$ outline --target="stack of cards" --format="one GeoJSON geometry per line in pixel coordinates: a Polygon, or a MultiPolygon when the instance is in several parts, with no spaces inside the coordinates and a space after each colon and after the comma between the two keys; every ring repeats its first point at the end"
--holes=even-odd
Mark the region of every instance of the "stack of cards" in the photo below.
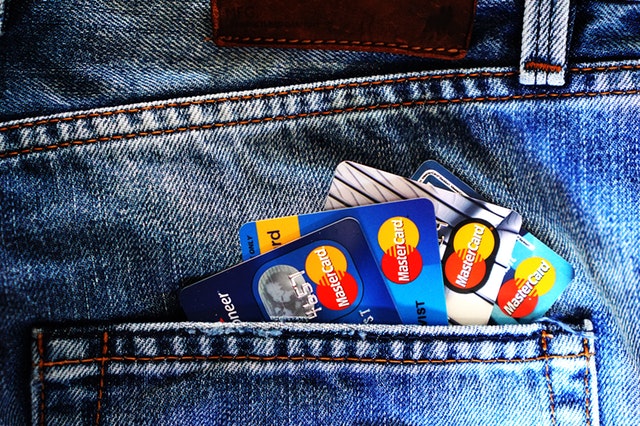
{"type": "Polygon", "coordinates": [[[482,200],[473,190],[435,162],[426,162],[411,180],[349,161],[338,166],[328,195],[324,212],[261,220],[242,225],[240,235],[244,262],[183,289],[179,299],[190,321],[301,321],[438,325],[528,322],[542,316],[572,279],[573,271],[569,264],[521,227],[522,218],[517,213],[482,200]]]}
{"type": "MultiPolygon", "coordinates": [[[[573,279],[574,273],[572,266],[560,256],[530,233],[522,227],[514,245],[508,269],[501,285],[491,316],[493,323],[504,324],[519,322],[531,322],[543,316],[573,279]]],[[[416,181],[428,183],[433,185],[473,199],[483,199],[478,193],[437,162],[433,161],[426,161],[413,176],[416,181]]]]}

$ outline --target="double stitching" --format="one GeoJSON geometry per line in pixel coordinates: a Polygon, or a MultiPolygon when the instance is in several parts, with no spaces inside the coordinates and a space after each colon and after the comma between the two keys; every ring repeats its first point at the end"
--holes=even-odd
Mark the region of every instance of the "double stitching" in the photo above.
{"type": "MultiPolygon", "coordinates": [[[[439,365],[469,363],[490,364],[498,364],[521,363],[544,361],[546,366],[546,377],[550,387],[550,380],[548,362],[554,359],[577,359],[584,358],[587,364],[584,381],[585,385],[587,425],[591,425],[589,381],[589,365],[591,357],[595,355],[590,349],[587,340],[584,339],[582,352],[574,354],[562,355],[552,355],[548,353],[547,341],[552,335],[543,330],[541,337],[542,355],[537,357],[519,358],[501,358],[479,359],[475,358],[457,359],[433,359],[429,358],[407,359],[352,357],[313,356],[305,355],[298,356],[282,355],[266,356],[252,355],[183,355],[177,356],[170,355],[150,357],[130,356],[108,356],[108,348],[109,334],[105,331],[102,338],[102,356],[91,358],[44,361],[44,341],[42,332],[37,334],[37,349],[39,358],[37,365],[40,385],[39,424],[45,425],[45,368],[60,367],[72,365],[100,364],[100,375],[95,424],[100,424],[105,382],[106,362],[220,362],[224,361],[233,362],[344,362],[368,364],[407,365],[417,365],[426,364],[439,365]]],[[[553,424],[555,424],[555,412],[552,387],[550,393],[553,424]]]]}
{"type": "MultiPolygon", "coordinates": [[[[44,359],[44,349],[43,334],[39,332],[37,336],[38,366],[38,371],[40,386],[39,412],[38,423],[40,426],[45,424],[46,405],[45,402],[45,367],[52,367],[51,363],[45,362],[44,359]]],[[[104,394],[106,362],[108,359],[107,355],[108,351],[108,344],[109,336],[106,330],[103,335],[102,346],[102,356],[100,359],[100,371],[95,423],[96,426],[100,425],[103,394],[104,394]]]]}
{"type": "Polygon", "coordinates": [[[148,131],[103,137],[69,141],[43,146],[39,146],[10,151],[0,152],[0,159],[31,154],[38,152],[48,151],[75,146],[89,145],[101,142],[106,142],[152,136],[167,135],[192,131],[210,130],[211,129],[279,121],[286,121],[303,118],[336,115],[351,112],[361,112],[385,109],[395,109],[403,107],[479,102],[491,102],[517,100],[536,99],[571,98],[622,95],[634,95],[640,93],[638,89],[631,90],[594,92],[560,93],[545,93],[491,97],[486,96],[470,98],[446,99],[411,101],[396,103],[378,104],[295,114],[236,121],[220,122],[210,124],[191,126],[160,130],[148,131]]]}
{"type": "MultiPolygon", "coordinates": [[[[68,359],[53,361],[46,361],[41,357],[37,366],[46,368],[97,363],[102,365],[107,362],[159,362],[172,361],[179,362],[202,361],[247,361],[266,362],[283,361],[300,362],[304,361],[327,362],[342,362],[388,364],[440,364],[463,363],[521,363],[561,359],[571,359],[588,358],[595,354],[590,352],[587,342],[583,347],[583,351],[575,354],[559,355],[553,355],[548,353],[547,339],[553,335],[545,330],[541,332],[541,356],[521,358],[491,358],[487,359],[473,358],[420,358],[412,359],[400,358],[396,359],[392,358],[360,357],[345,356],[339,357],[335,356],[291,355],[253,355],[249,354],[243,355],[220,354],[214,355],[179,355],[141,356],[113,355],[107,356],[107,344],[109,337],[105,330],[102,340],[102,356],[86,358],[68,359]]],[[[285,336],[285,340],[308,337],[307,335],[285,336]]],[[[42,333],[38,335],[39,348],[42,347],[42,333]]],[[[388,339],[388,342],[398,341],[404,343],[404,339],[388,339]]],[[[441,341],[440,337],[435,337],[434,341],[441,341]]],[[[374,342],[380,342],[377,335],[374,342]]],[[[335,338],[327,338],[329,342],[335,338]]]]}
{"type": "MultiPolygon", "coordinates": [[[[0,128],[1,132],[49,124],[55,124],[80,120],[138,113],[146,111],[159,110],[170,108],[184,108],[192,106],[234,102],[318,92],[329,91],[347,88],[359,88],[375,86],[400,84],[410,82],[417,82],[433,80],[443,80],[459,78],[477,78],[481,77],[496,78],[513,77],[519,73],[513,71],[499,72],[452,73],[390,79],[322,86],[314,88],[295,89],[270,93],[247,95],[195,101],[179,102],[174,102],[135,108],[122,109],[97,113],[78,114],[67,117],[47,119],[16,124],[0,128]]],[[[631,71],[640,70],[640,65],[617,65],[613,66],[583,67],[570,68],[572,73],[585,73],[609,71],[631,71]]]]}
{"type": "Polygon", "coordinates": [[[395,359],[391,358],[319,356],[305,355],[296,356],[290,355],[275,355],[271,356],[251,355],[167,355],[150,357],[130,356],[103,356],[91,358],[61,360],[43,362],[42,366],[46,368],[112,362],[199,362],[210,361],[219,362],[223,361],[242,362],[276,362],[280,361],[289,362],[330,362],[372,364],[393,364],[397,365],[444,364],[497,364],[524,363],[560,359],[579,359],[589,357],[596,354],[580,352],[576,354],[560,355],[552,355],[548,354],[536,357],[522,358],[497,358],[481,359],[477,358],[443,359],[420,358],[416,359],[395,359]]]}
{"type": "MultiPolygon", "coordinates": [[[[287,330],[277,335],[278,339],[297,340],[321,340],[325,343],[330,343],[339,340],[345,343],[354,342],[381,343],[395,343],[412,344],[416,342],[424,342],[426,337],[422,335],[409,335],[387,334],[380,332],[360,336],[356,339],[349,335],[335,334],[327,334],[327,332],[312,332],[287,330]]],[[[498,343],[522,343],[531,339],[529,335],[503,333],[495,335],[484,335],[480,337],[473,335],[463,335],[447,334],[429,335],[428,337],[439,342],[452,343],[468,342],[473,343],[483,342],[498,343]]],[[[148,332],[139,330],[135,331],[118,331],[118,338],[126,339],[154,337],[155,329],[148,332]]],[[[225,339],[225,335],[213,337],[209,333],[203,332],[197,328],[185,328],[189,333],[180,336],[187,338],[198,336],[213,339],[225,339]]],[[[76,334],[65,332],[64,339],[71,340],[85,339],[87,334],[76,334]]],[[[251,339],[257,337],[252,335],[245,338],[251,339]]]]}
{"type": "Polygon", "coordinates": [[[295,89],[263,94],[256,94],[222,98],[154,105],[137,108],[123,109],[98,113],[83,114],[60,118],[55,118],[17,124],[0,128],[0,133],[28,127],[87,119],[105,117],[124,114],[133,114],[147,111],[171,108],[184,108],[193,106],[253,100],[327,91],[349,88],[358,88],[400,84],[410,82],[417,82],[433,80],[442,80],[458,78],[503,77],[510,77],[516,75],[516,72],[477,72],[473,73],[453,73],[379,80],[322,86],[314,88],[295,89]]]}
{"type": "MultiPolygon", "coordinates": [[[[544,330],[541,335],[541,345],[543,356],[545,363],[545,376],[549,393],[551,423],[556,426],[557,422],[557,419],[555,403],[555,396],[552,383],[549,361],[557,357],[548,354],[548,341],[553,338],[552,334],[544,330]]],[[[588,339],[584,338],[583,341],[583,350],[582,354],[585,359],[585,372],[583,382],[584,382],[585,404],[585,417],[587,426],[592,426],[592,421],[591,396],[590,385],[591,374],[590,373],[590,366],[591,358],[595,354],[590,351],[588,339]]]]}

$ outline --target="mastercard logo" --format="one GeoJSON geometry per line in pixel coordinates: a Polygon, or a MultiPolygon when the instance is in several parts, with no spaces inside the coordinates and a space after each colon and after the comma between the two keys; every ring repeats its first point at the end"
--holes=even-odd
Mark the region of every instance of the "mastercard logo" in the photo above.
{"type": "Polygon", "coordinates": [[[556,271],[552,264],[545,259],[538,257],[531,257],[521,262],[518,266],[513,274],[513,278],[505,282],[502,286],[497,298],[497,303],[500,307],[503,313],[514,318],[522,318],[531,314],[535,309],[538,303],[539,297],[549,292],[555,283],[556,279],[556,271]]]}
{"type": "Polygon", "coordinates": [[[410,219],[403,217],[395,217],[385,221],[378,231],[378,242],[384,253],[381,262],[381,268],[385,277],[391,281],[398,284],[407,284],[415,280],[421,274],[423,263],[421,255],[417,248],[420,238],[420,234],[417,227],[410,219]]]}
{"type": "Polygon", "coordinates": [[[449,244],[445,252],[443,264],[444,280],[447,287],[456,292],[463,293],[470,293],[478,290],[486,283],[499,246],[499,239],[495,228],[485,221],[475,219],[462,222],[455,228],[449,240],[449,244]]]}
{"type": "Polygon", "coordinates": [[[338,248],[331,246],[321,246],[314,249],[307,257],[305,263],[305,270],[310,280],[316,284],[316,294],[321,304],[331,310],[343,310],[351,306],[357,298],[359,291],[357,282],[353,276],[347,271],[348,265],[346,257],[338,248]]]}

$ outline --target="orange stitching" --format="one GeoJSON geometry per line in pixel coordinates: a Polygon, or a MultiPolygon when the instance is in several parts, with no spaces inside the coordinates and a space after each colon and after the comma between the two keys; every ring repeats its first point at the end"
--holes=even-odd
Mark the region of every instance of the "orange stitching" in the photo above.
{"type": "Polygon", "coordinates": [[[570,68],[569,70],[572,72],[591,72],[612,71],[617,71],[622,70],[629,71],[640,70],[640,65],[613,65],[611,66],[585,67],[579,68],[570,68]]]}
{"type": "Polygon", "coordinates": [[[552,424],[555,425],[557,424],[555,409],[555,401],[551,378],[550,375],[549,361],[548,346],[547,340],[552,338],[553,336],[549,333],[547,331],[543,331],[541,335],[541,345],[543,353],[543,357],[545,360],[545,376],[547,381],[547,385],[549,392],[549,396],[551,412],[551,416],[552,424]]]}
{"type": "MultiPolygon", "coordinates": [[[[381,80],[365,82],[339,84],[303,89],[296,89],[271,93],[212,99],[197,101],[177,102],[149,106],[96,113],[89,113],[60,118],[55,118],[17,124],[0,128],[0,132],[48,124],[52,124],[92,118],[96,118],[124,114],[131,114],[146,111],[170,108],[181,108],[199,105],[232,102],[307,93],[314,92],[328,91],[346,88],[354,88],[411,82],[459,78],[497,77],[501,78],[516,76],[517,72],[508,72],[490,72],[454,73],[381,80]]],[[[570,68],[570,71],[578,73],[583,72],[627,70],[640,70],[640,65],[620,65],[622,66],[580,67],[570,68]]]]}
{"type": "Polygon", "coordinates": [[[484,363],[520,363],[554,359],[576,359],[585,357],[584,352],[571,355],[546,355],[537,357],[508,359],[506,358],[484,359],[399,359],[377,358],[347,357],[311,356],[307,355],[293,356],[276,355],[272,356],[244,355],[218,355],[202,356],[196,355],[143,357],[133,356],[116,356],[69,360],[52,361],[46,362],[42,365],[49,367],[109,362],[137,362],[198,361],[253,361],[262,362],[281,361],[300,362],[305,361],[328,362],[345,362],[387,364],[407,364],[411,365],[426,364],[484,363]]]}
{"type": "Polygon", "coordinates": [[[552,72],[558,73],[562,71],[562,67],[561,66],[540,62],[530,61],[524,64],[524,70],[530,70],[547,72],[551,73],[552,72]]]}
{"type": "Polygon", "coordinates": [[[228,122],[220,122],[211,124],[182,127],[174,129],[147,131],[135,133],[67,142],[63,142],[40,147],[33,147],[12,151],[0,152],[0,159],[73,146],[87,145],[99,142],[104,142],[150,136],[165,135],[190,131],[208,130],[214,128],[220,128],[251,124],[256,124],[275,121],[284,121],[301,118],[333,115],[350,112],[360,112],[403,107],[477,102],[537,99],[571,98],[578,97],[590,97],[616,95],[624,95],[639,94],[640,90],[635,90],[595,92],[561,93],[544,93],[506,96],[429,100],[401,102],[397,103],[379,104],[296,114],[228,122]]]}
{"type": "Polygon", "coordinates": [[[39,416],[39,424],[44,426],[45,422],[45,395],[44,372],[44,368],[45,364],[44,357],[44,352],[43,337],[42,333],[38,333],[37,340],[37,344],[39,359],[38,365],[40,386],[41,386],[40,393],[39,416]]]}
{"type": "Polygon", "coordinates": [[[546,353],[548,349],[547,339],[553,338],[553,335],[545,330],[543,330],[542,333],[541,345],[542,345],[543,352],[546,353]]]}
{"type": "Polygon", "coordinates": [[[590,379],[590,359],[592,355],[589,351],[589,346],[588,341],[585,337],[583,340],[585,359],[586,357],[586,365],[584,381],[585,385],[585,408],[586,412],[587,426],[591,426],[592,423],[591,418],[591,407],[589,379],[590,379]]]}
{"type": "Polygon", "coordinates": [[[105,331],[103,335],[102,360],[101,362],[100,377],[98,395],[97,401],[96,420],[95,422],[96,426],[100,425],[100,421],[102,402],[103,392],[104,388],[105,368],[106,358],[108,347],[108,333],[105,331]]]}
{"type": "Polygon", "coordinates": [[[477,72],[473,73],[455,73],[380,80],[365,82],[346,83],[334,85],[323,86],[314,88],[296,89],[263,94],[257,94],[205,100],[153,105],[137,108],[123,109],[98,113],[91,113],[59,118],[47,119],[33,122],[21,123],[0,128],[0,132],[5,132],[11,130],[48,124],[53,124],[91,118],[96,118],[124,114],[132,114],[146,111],[163,109],[168,108],[181,108],[206,104],[225,103],[276,97],[316,92],[329,91],[347,88],[357,88],[393,84],[400,84],[408,82],[418,82],[432,80],[459,78],[498,77],[508,77],[516,75],[516,72],[477,72]]]}
{"type": "Polygon", "coordinates": [[[386,42],[338,40],[333,39],[329,40],[294,39],[267,37],[251,37],[229,36],[219,36],[218,39],[222,41],[241,43],[266,43],[289,44],[316,45],[334,45],[357,46],[363,46],[384,47],[415,51],[435,52],[462,53],[466,52],[466,50],[454,48],[411,46],[407,44],[390,43],[386,42]]]}

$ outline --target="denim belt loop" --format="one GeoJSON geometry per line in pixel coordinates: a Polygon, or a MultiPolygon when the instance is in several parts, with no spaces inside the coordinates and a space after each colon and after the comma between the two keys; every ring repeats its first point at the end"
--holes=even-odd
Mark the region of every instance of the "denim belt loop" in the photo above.
{"type": "Polygon", "coordinates": [[[543,85],[560,86],[565,84],[565,76],[567,64],[567,51],[569,30],[570,0],[525,0],[525,4],[522,43],[520,63],[520,83],[524,85],[543,85]]]}

